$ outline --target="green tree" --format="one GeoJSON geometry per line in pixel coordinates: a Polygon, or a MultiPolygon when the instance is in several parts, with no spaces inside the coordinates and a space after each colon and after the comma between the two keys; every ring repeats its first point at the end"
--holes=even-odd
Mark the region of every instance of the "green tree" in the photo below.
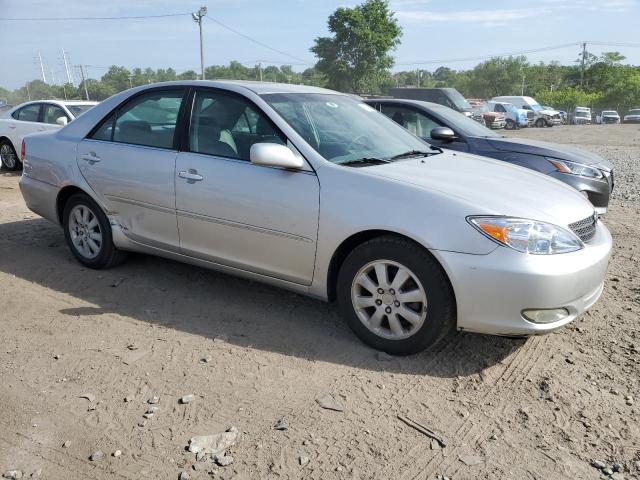
{"type": "Polygon", "coordinates": [[[114,91],[122,91],[131,87],[130,80],[131,72],[124,67],[113,65],[109,69],[101,78],[101,82],[114,91]]]}
{"type": "Polygon", "coordinates": [[[565,89],[542,91],[537,93],[536,98],[542,105],[548,105],[570,112],[574,110],[576,106],[592,106],[601,98],[602,94],[600,93],[590,93],[582,91],[576,88],[565,88],[565,89]]]}
{"type": "Polygon", "coordinates": [[[522,76],[527,66],[526,57],[521,56],[517,57],[505,57],[493,58],[479,64],[472,70],[469,82],[470,93],[474,96],[487,98],[502,95],[511,95],[521,93],[522,76]]]}
{"type": "Polygon", "coordinates": [[[379,91],[380,85],[389,75],[388,71],[393,65],[393,59],[388,53],[400,44],[402,31],[386,0],[368,0],[354,8],[340,7],[328,19],[329,30],[334,36],[317,38],[311,50],[319,59],[315,67],[327,77],[327,83],[330,88],[360,93],[371,93],[379,91]]]}

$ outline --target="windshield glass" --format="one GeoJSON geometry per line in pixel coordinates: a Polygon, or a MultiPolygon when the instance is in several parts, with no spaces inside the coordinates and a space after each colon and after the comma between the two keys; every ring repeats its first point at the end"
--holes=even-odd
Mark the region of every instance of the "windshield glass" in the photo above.
{"type": "Polygon", "coordinates": [[[266,94],[261,97],[273,107],[288,124],[310,144],[324,158],[334,163],[343,163],[364,158],[373,158],[387,160],[395,156],[414,150],[424,151],[429,149],[428,145],[388,118],[369,106],[349,96],[341,95],[307,93],[299,94],[266,94]]]}
{"type": "Polygon", "coordinates": [[[617,112],[613,111],[603,111],[602,114],[603,115],[616,116],[617,114],[617,112]]]}
{"type": "Polygon", "coordinates": [[[464,111],[470,111],[472,108],[468,101],[455,89],[448,90],[448,92],[450,99],[459,110],[464,111]]]}
{"type": "Polygon", "coordinates": [[[75,116],[73,117],[77,117],[83,113],[84,113],[93,107],[95,105],[89,104],[75,104],[71,105],[66,105],[66,106],[70,112],[75,116]]]}
{"type": "Polygon", "coordinates": [[[543,110],[543,109],[539,104],[533,103],[534,104],[530,104],[531,109],[536,112],[543,110]]]}
{"type": "Polygon", "coordinates": [[[632,115],[640,115],[640,109],[634,109],[630,110],[629,114],[632,115]]]}
{"type": "Polygon", "coordinates": [[[499,138],[499,135],[479,122],[470,118],[463,114],[455,111],[449,108],[437,105],[430,105],[429,108],[436,114],[443,118],[443,119],[455,132],[459,132],[466,136],[472,136],[490,138],[499,138]]]}
{"type": "Polygon", "coordinates": [[[576,114],[577,117],[587,117],[588,115],[588,113],[584,111],[577,111],[576,114]]]}

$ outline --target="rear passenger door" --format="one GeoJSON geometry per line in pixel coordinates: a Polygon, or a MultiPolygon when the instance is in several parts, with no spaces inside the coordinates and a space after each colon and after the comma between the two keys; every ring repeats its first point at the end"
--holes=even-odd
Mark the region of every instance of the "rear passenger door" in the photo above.
{"type": "Polygon", "coordinates": [[[106,118],[77,146],[77,162],[84,177],[108,211],[122,227],[124,234],[134,241],[170,251],[178,251],[179,243],[175,212],[175,185],[174,178],[177,144],[176,124],[181,111],[185,90],[180,88],[147,91],[128,100],[106,118]]]}

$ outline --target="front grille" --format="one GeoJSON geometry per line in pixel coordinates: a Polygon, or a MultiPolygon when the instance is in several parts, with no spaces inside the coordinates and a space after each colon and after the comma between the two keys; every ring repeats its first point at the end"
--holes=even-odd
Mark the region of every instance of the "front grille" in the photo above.
{"type": "Polygon", "coordinates": [[[588,242],[595,236],[597,223],[597,214],[594,213],[593,215],[584,219],[570,224],[569,227],[584,243],[588,242]]]}
{"type": "Polygon", "coordinates": [[[533,119],[535,115],[533,111],[527,111],[527,118],[529,119],[533,119]]]}

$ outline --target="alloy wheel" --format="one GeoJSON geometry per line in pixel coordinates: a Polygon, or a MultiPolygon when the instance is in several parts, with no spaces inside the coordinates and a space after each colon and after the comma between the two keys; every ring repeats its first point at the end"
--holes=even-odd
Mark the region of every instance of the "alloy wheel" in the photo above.
{"type": "Polygon", "coordinates": [[[358,271],[352,283],[351,296],[353,307],[359,319],[371,332],[386,339],[397,340],[408,338],[417,332],[423,326],[427,313],[427,297],[424,288],[416,275],[404,265],[390,260],[377,260],[367,264],[358,271]]]}
{"type": "Polygon", "coordinates": [[[7,143],[3,143],[0,147],[0,158],[2,162],[7,169],[13,170],[16,166],[17,160],[17,156],[14,151],[12,147],[7,143]]]}
{"type": "Polygon", "coordinates": [[[80,204],[74,207],[70,213],[69,218],[68,227],[73,246],[79,254],[88,259],[92,259],[98,256],[102,248],[103,242],[103,238],[100,224],[96,215],[88,206],[80,204]]]}

